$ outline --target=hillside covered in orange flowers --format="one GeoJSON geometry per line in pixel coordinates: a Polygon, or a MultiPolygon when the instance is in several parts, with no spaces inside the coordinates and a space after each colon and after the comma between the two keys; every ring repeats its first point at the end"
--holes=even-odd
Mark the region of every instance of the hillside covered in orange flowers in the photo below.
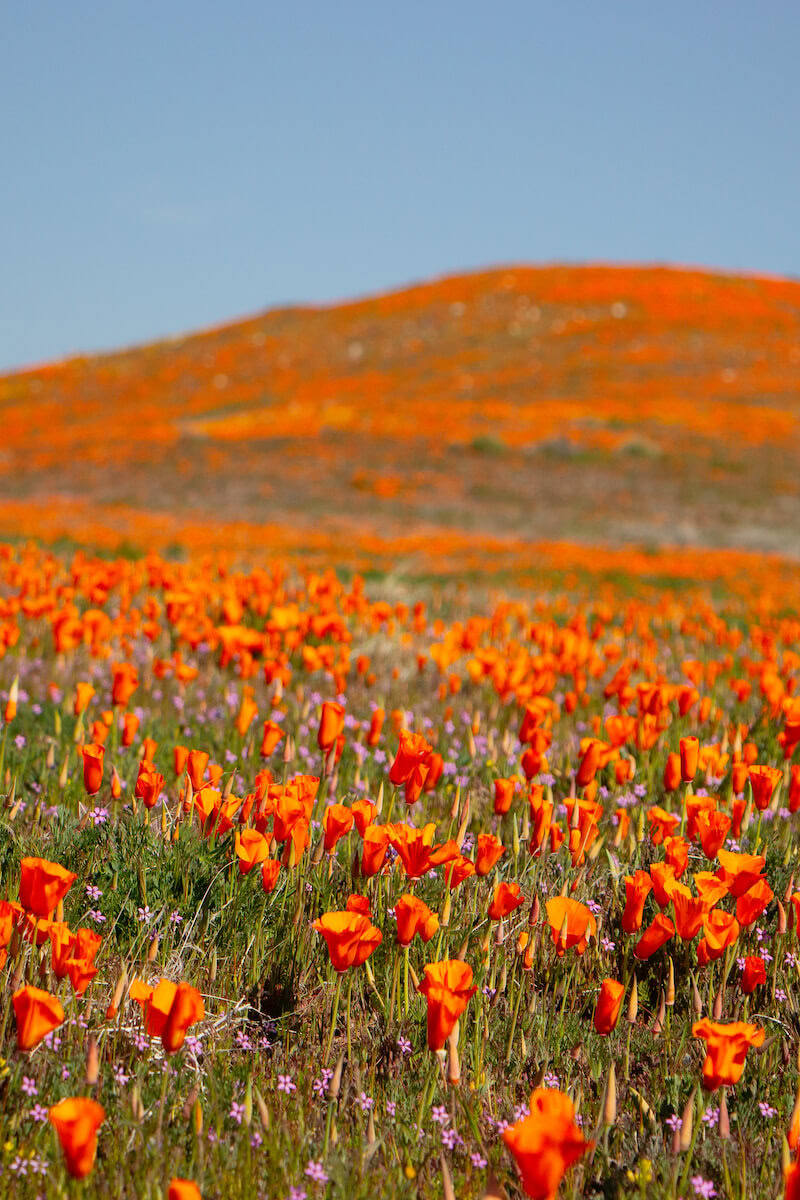
{"type": "Polygon", "coordinates": [[[228,550],[234,558],[281,556],[417,574],[524,572],[540,565],[561,569],[601,561],[609,571],[660,557],[668,574],[711,578],[722,567],[747,574],[753,551],[789,558],[800,556],[800,282],[662,268],[554,266],[508,268],[453,277],[358,302],[276,310],[201,333],[107,355],[77,358],[0,377],[0,538],[37,536],[102,546],[173,551],[228,550]]]}

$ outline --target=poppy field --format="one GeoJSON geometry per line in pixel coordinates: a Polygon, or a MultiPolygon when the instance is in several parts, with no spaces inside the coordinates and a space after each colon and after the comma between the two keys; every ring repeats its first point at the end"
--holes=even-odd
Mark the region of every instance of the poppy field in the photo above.
{"type": "Polygon", "coordinates": [[[104,558],[19,544],[0,546],[1,831],[1,1194],[10,1196],[263,1197],[268,1200],[333,1197],[776,1196],[797,1196],[800,882],[794,875],[800,805],[797,573],[764,560],[759,589],[724,556],[714,581],[655,586],[645,575],[603,579],[590,552],[573,578],[541,572],[536,590],[511,596],[445,583],[423,587],[274,563],[246,571],[216,559],[104,558]]]}

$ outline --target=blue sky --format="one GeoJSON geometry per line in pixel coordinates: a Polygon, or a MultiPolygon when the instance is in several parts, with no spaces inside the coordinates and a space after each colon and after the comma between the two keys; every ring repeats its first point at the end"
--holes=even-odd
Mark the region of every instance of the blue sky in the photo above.
{"type": "Polygon", "coordinates": [[[0,367],[12,367],[83,351],[124,345],[234,318],[275,304],[349,297],[460,269],[517,261],[663,261],[800,276],[800,73],[797,69],[800,4],[775,2],[659,3],[426,0],[270,4],[265,0],[42,3],[6,5],[0,24],[0,213],[0,367]]]}

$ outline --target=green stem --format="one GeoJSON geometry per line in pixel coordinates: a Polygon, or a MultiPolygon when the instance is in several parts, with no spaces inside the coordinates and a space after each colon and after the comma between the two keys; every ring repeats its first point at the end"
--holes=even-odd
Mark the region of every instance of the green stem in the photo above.
{"type": "Polygon", "coordinates": [[[342,981],[342,973],[337,973],[337,980],[332,1012],[330,1029],[327,1047],[325,1054],[325,1065],[329,1060],[337,1023],[342,981]]]}

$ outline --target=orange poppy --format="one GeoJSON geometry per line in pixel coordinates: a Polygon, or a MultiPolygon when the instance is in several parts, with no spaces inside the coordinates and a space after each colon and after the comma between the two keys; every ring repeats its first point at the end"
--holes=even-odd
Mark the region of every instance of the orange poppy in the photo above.
{"type": "Polygon", "coordinates": [[[549,899],[546,904],[547,917],[551,928],[551,936],[558,955],[563,955],[566,950],[574,947],[578,955],[583,955],[590,937],[596,936],[596,921],[590,910],[584,904],[571,898],[558,896],[549,899]]]}
{"type": "Polygon", "coordinates": [[[246,875],[256,866],[266,860],[269,854],[270,841],[255,829],[246,829],[235,834],[235,850],[238,860],[239,874],[246,875]]]}
{"type": "Polygon", "coordinates": [[[762,812],[768,807],[776,788],[783,778],[782,769],[763,765],[751,767],[748,773],[753,793],[753,800],[756,808],[762,812]]]}
{"type": "Polygon", "coordinates": [[[48,1110],[48,1119],[55,1128],[63,1151],[67,1170],[74,1178],[85,1178],[91,1171],[95,1160],[97,1148],[97,1130],[105,1119],[105,1109],[94,1100],[82,1097],[71,1097],[63,1100],[48,1110]]]}
{"type": "Polygon", "coordinates": [[[176,1177],[170,1181],[167,1200],[202,1200],[202,1196],[199,1188],[197,1184],[191,1181],[176,1177]]]}
{"type": "Polygon", "coordinates": [[[501,841],[493,835],[484,833],[478,836],[477,849],[475,862],[476,874],[481,877],[488,874],[506,851],[501,841]]]}
{"type": "Polygon", "coordinates": [[[672,921],[663,913],[659,913],[648,928],[644,932],[634,948],[633,954],[641,961],[649,958],[671,939],[675,932],[675,927],[672,921]]]}
{"type": "Polygon", "coordinates": [[[82,752],[84,784],[87,794],[93,796],[98,793],[102,785],[103,774],[104,746],[93,743],[83,745],[82,752]]]}
{"type": "Polygon", "coordinates": [[[524,903],[524,899],[519,884],[515,882],[511,883],[501,882],[495,887],[493,897],[488,908],[488,916],[490,920],[498,920],[504,918],[524,903]]]}
{"type": "Polygon", "coordinates": [[[261,876],[263,891],[268,894],[274,889],[277,883],[281,865],[279,861],[269,858],[263,863],[261,876]]]}
{"type": "Polygon", "coordinates": [[[625,989],[623,984],[611,978],[606,978],[602,982],[594,1016],[594,1026],[596,1031],[603,1036],[610,1034],[616,1026],[618,1020],[625,989]]]}
{"type": "Polygon", "coordinates": [[[260,751],[261,756],[266,758],[271,756],[279,743],[283,739],[285,735],[280,726],[275,722],[271,720],[265,720],[263,730],[262,741],[260,751]]]}
{"type": "Polygon", "coordinates": [[[160,1037],[165,1050],[169,1054],[177,1052],[183,1045],[186,1033],[191,1026],[205,1017],[203,998],[194,987],[184,982],[178,984],[163,978],[154,989],[138,980],[133,980],[129,995],[143,1007],[147,1032],[150,1037],[160,1037]]]}
{"type": "Polygon", "coordinates": [[[653,885],[650,875],[642,870],[637,870],[634,875],[625,877],[626,897],[626,903],[621,922],[623,932],[632,933],[638,931],[642,926],[644,904],[649,893],[652,889],[653,885]]]}
{"type": "Polygon", "coordinates": [[[681,738],[679,746],[681,773],[681,780],[686,783],[693,781],[697,772],[699,753],[699,741],[695,736],[681,738]]]}
{"type": "Polygon", "coordinates": [[[19,901],[24,908],[43,918],[50,918],[66,895],[77,876],[60,865],[38,857],[27,857],[22,859],[20,864],[21,872],[19,890],[19,901]]]}
{"type": "Polygon", "coordinates": [[[196,792],[203,787],[204,778],[209,759],[209,754],[204,751],[193,749],[189,751],[187,758],[186,766],[193,789],[196,792]]]}
{"type": "Polygon", "coordinates": [[[427,999],[427,1038],[429,1048],[434,1051],[443,1049],[446,1041],[453,1030],[458,1019],[477,990],[477,985],[473,985],[473,971],[468,964],[460,960],[444,960],[424,966],[424,979],[418,984],[418,989],[427,999]]]}
{"type": "Polygon", "coordinates": [[[539,1088],[530,1095],[528,1115],[503,1132],[503,1140],[514,1158],[520,1174],[524,1191],[533,1200],[554,1200],[563,1177],[568,1169],[593,1147],[593,1143],[585,1139],[581,1130],[575,1122],[574,1106],[570,1098],[557,1089],[539,1088]]]}
{"type": "Polygon", "coordinates": [[[64,1021],[64,1011],[58,999],[47,992],[32,986],[24,986],[12,995],[12,999],[17,1025],[17,1048],[24,1051],[32,1049],[64,1021]]]}
{"type": "Polygon", "coordinates": [[[321,933],[326,942],[333,967],[339,972],[362,965],[378,947],[382,940],[382,934],[363,914],[346,912],[328,912],[312,923],[312,928],[321,933]]]}
{"type": "Polygon", "coordinates": [[[766,983],[766,967],[763,959],[758,955],[746,957],[740,980],[741,991],[748,995],[752,994],[757,987],[766,983]]]}
{"type": "MultiPolygon", "coordinates": [[[[397,752],[389,774],[390,782],[395,786],[400,786],[405,784],[414,777],[415,773],[419,774],[421,768],[426,767],[433,748],[422,734],[402,730],[399,735],[399,743],[397,752]]],[[[419,784],[420,790],[427,774],[426,769],[419,784]]]]}
{"type": "Polygon", "coordinates": [[[324,848],[326,852],[331,853],[340,839],[348,834],[354,825],[354,816],[350,808],[342,804],[335,803],[326,809],[323,818],[324,840],[324,848]]]}
{"type": "Polygon", "coordinates": [[[342,733],[344,725],[345,710],[343,706],[333,701],[324,701],[322,705],[320,721],[317,738],[319,748],[327,754],[335,744],[342,733]]]}
{"type": "Polygon", "coordinates": [[[419,898],[410,894],[403,894],[395,904],[395,917],[397,924],[397,939],[400,945],[406,946],[412,941],[415,935],[419,934],[423,942],[427,943],[435,934],[439,927],[439,917],[419,898]]]}
{"type": "Polygon", "coordinates": [[[721,1086],[729,1086],[737,1084],[743,1072],[747,1052],[750,1046],[759,1047],[764,1041],[765,1031],[753,1024],[742,1022],[733,1022],[729,1024],[717,1023],[706,1018],[694,1024],[692,1030],[693,1037],[706,1041],[707,1051],[703,1067],[703,1087],[711,1092],[721,1086]]]}

